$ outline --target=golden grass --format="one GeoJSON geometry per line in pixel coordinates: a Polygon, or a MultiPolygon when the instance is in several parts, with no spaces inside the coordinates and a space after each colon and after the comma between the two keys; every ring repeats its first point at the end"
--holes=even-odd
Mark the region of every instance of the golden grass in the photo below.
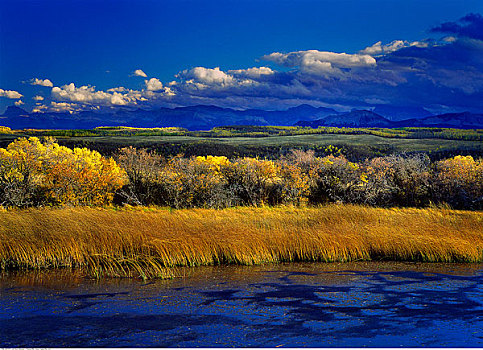
{"type": "Polygon", "coordinates": [[[275,208],[240,208],[220,210],[200,209],[174,210],[147,208],[118,209],[114,208],[81,208],[12,210],[0,212],[0,270],[17,269],[38,269],[64,267],[81,269],[94,276],[132,276],[145,278],[174,276],[173,267],[221,264],[241,264],[245,265],[297,261],[318,261],[327,262],[383,259],[387,260],[441,262],[483,262],[483,213],[442,209],[386,209],[347,205],[331,205],[318,208],[279,207],[275,208]]]}

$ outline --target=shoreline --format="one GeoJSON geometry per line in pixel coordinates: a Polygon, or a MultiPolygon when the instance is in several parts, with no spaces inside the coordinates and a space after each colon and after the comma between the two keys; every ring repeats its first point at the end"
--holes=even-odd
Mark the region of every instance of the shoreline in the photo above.
{"type": "Polygon", "coordinates": [[[385,209],[352,205],[329,205],[320,207],[242,207],[219,210],[211,209],[181,209],[175,210],[148,207],[106,208],[83,207],[31,209],[0,211],[0,271],[37,269],[72,268],[93,277],[172,278],[176,267],[235,264],[240,265],[254,265],[287,262],[340,262],[377,260],[435,262],[483,262],[483,212],[428,208],[424,209],[406,208],[385,209]]]}

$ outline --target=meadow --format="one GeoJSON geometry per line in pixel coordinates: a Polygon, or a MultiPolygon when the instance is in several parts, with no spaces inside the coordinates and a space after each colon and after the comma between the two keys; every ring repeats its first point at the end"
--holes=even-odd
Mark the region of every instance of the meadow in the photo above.
{"type": "Polygon", "coordinates": [[[181,153],[188,157],[212,155],[231,157],[263,157],[275,159],[295,148],[315,151],[318,156],[323,155],[326,147],[332,145],[344,150],[344,155],[353,161],[396,153],[427,152],[433,160],[458,155],[483,156],[483,131],[474,129],[416,128],[387,129],[379,128],[348,128],[320,127],[316,129],[308,127],[246,126],[227,126],[205,131],[190,131],[180,128],[149,128],[103,127],[87,130],[43,130],[33,129],[0,131],[0,147],[4,147],[18,137],[41,136],[55,136],[60,144],[69,147],[88,147],[108,156],[112,155],[120,148],[130,146],[152,150],[164,156],[173,156],[181,153]]]}
{"type": "Polygon", "coordinates": [[[176,267],[189,266],[236,264],[248,265],[287,262],[343,262],[365,260],[380,260],[442,262],[483,262],[483,213],[436,208],[417,209],[375,208],[362,206],[333,204],[328,206],[298,208],[293,206],[225,209],[191,209],[175,210],[150,207],[98,208],[81,207],[73,208],[48,208],[0,211],[0,270],[62,268],[77,269],[90,276],[97,277],[107,276],[116,277],[169,278],[178,276],[176,267]]]}

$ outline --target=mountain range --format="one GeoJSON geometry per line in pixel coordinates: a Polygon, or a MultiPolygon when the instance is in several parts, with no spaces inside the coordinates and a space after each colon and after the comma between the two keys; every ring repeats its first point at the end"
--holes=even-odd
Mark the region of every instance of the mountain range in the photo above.
{"type": "Polygon", "coordinates": [[[190,130],[208,130],[217,126],[242,125],[294,125],[315,127],[322,126],[351,127],[382,127],[386,128],[403,127],[441,127],[464,128],[483,128],[483,114],[477,114],[468,112],[434,115],[423,109],[407,109],[392,107],[376,107],[374,111],[362,110],[354,110],[350,112],[342,113],[330,108],[302,105],[282,111],[269,111],[256,109],[238,110],[207,105],[170,108],[161,108],[152,110],[136,109],[123,109],[103,111],[84,111],[76,113],[59,112],[29,113],[21,108],[14,106],[9,106],[3,115],[0,115],[0,125],[9,127],[13,129],[36,128],[43,129],[89,129],[100,126],[162,127],[173,126],[186,128],[190,130]],[[413,118],[400,119],[411,114],[413,118]]]}
{"type": "Polygon", "coordinates": [[[378,127],[385,128],[408,127],[431,127],[450,128],[473,129],[478,129],[483,127],[483,114],[476,114],[468,112],[443,114],[424,117],[393,121],[371,111],[363,110],[354,110],[350,112],[334,115],[330,115],[324,118],[310,121],[299,121],[294,125],[303,126],[309,126],[315,128],[319,126],[348,127],[378,127]]]}

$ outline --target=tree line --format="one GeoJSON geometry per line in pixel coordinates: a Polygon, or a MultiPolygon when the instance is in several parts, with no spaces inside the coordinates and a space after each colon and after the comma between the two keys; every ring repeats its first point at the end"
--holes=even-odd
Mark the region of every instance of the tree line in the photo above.
{"type": "Polygon", "coordinates": [[[182,156],[164,157],[152,151],[130,147],[120,149],[112,158],[108,158],[95,151],[84,148],[71,149],[57,144],[53,138],[20,138],[0,150],[0,204],[5,207],[55,206],[64,205],[88,205],[95,206],[113,204],[148,205],[167,206],[175,208],[190,208],[194,207],[221,208],[237,206],[288,205],[317,205],[334,202],[362,204],[381,207],[400,206],[422,207],[434,204],[447,204],[454,208],[482,210],[483,206],[483,161],[469,156],[459,156],[432,162],[426,154],[381,156],[359,162],[352,162],[339,152],[318,158],[313,151],[294,150],[274,161],[250,157],[197,156],[187,157],[182,156]]]}

